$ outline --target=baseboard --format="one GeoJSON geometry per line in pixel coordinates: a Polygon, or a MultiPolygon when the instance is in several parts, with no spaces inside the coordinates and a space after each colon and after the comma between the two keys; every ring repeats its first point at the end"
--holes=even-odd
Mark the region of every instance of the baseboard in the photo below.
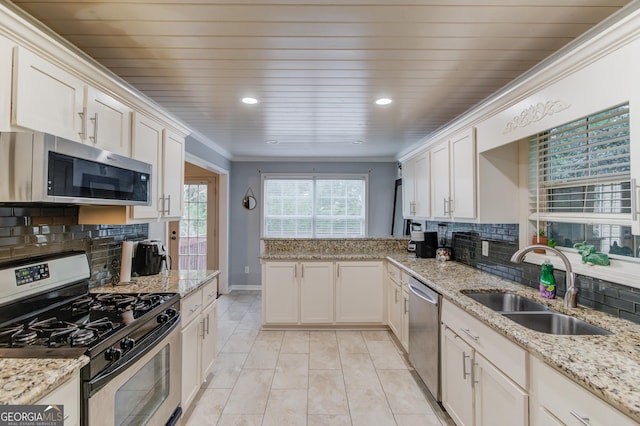
{"type": "Polygon", "coordinates": [[[229,288],[229,294],[233,291],[261,291],[263,286],[259,285],[230,285],[229,288]]]}

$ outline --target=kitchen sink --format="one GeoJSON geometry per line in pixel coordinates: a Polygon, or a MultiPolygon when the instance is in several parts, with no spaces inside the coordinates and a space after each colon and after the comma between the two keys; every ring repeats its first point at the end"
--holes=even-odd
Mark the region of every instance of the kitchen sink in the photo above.
{"type": "Polygon", "coordinates": [[[510,312],[519,312],[544,311],[548,311],[549,307],[533,300],[519,295],[508,293],[465,293],[465,295],[495,311],[503,313],[510,312]]]}
{"type": "Polygon", "coordinates": [[[510,293],[498,293],[464,292],[465,295],[517,323],[529,329],[549,334],[562,335],[608,335],[612,333],[574,317],[551,310],[548,306],[523,296],[510,293]]]}
{"type": "Polygon", "coordinates": [[[551,311],[545,312],[516,312],[502,313],[502,315],[523,326],[533,330],[549,334],[562,335],[609,335],[613,333],[590,324],[574,317],[551,311]]]}

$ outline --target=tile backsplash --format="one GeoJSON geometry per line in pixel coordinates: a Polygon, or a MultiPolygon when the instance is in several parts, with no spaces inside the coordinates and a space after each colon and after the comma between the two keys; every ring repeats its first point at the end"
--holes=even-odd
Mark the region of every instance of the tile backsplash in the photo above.
{"type": "Polygon", "coordinates": [[[10,260],[74,250],[82,250],[88,253],[91,271],[90,286],[97,286],[110,282],[113,271],[119,269],[121,245],[124,240],[139,241],[148,237],[148,224],[124,225],[78,225],[78,207],[72,206],[45,204],[0,204],[0,262],[10,260]]]}
{"type": "MultiPolygon", "coordinates": [[[[516,264],[510,262],[511,255],[519,248],[518,237],[518,225],[472,224],[455,223],[449,226],[452,230],[451,239],[454,250],[455,260],[493,274],[537,289],[540,272],[540,266],[526,263],[516,264]],[[481,240],[489,241],[489,256],[481,256],[481,240]]],[[[577,299],[578,303],[609,314],[640,324],[640,289],[629,287],[600,279],[582,275],[577,275],[576,282],[578,289],[577,299]]],[[[565,272],[557,270],[554,272],[557,284],[558,297],[563,297],[565,290],[565,272]]],[[[427,222],[427,230],[435,230],[430,227],[432,222],[427,222]]]]}

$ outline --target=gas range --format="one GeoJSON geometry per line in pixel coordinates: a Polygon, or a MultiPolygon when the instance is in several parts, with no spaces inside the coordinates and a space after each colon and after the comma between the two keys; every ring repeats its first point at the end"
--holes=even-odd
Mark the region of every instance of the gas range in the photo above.
{"type": "MultiPolygon", "coordinates": [[[[136,364],[156,351],[178,332],[177,326],[180,320],[180,295],[172,293],[88,293],[88,280],[90,273],[87,255],[83,252],[70,252],[52,256],[40,257],[0,264],[0,356],[9,357],[50,358],[86,355],[91,360],[81,371],[83,403],[83,424],[90,424],[92,418],[89,409],[91,397],[108,388],[112,380],[119,381],[114,377],[135,375],[136,364]]],[[[172,369],[177,369],[173,360],[172,369]]],[[[179,399],[171,411],[179,404],[179,399]]]]}

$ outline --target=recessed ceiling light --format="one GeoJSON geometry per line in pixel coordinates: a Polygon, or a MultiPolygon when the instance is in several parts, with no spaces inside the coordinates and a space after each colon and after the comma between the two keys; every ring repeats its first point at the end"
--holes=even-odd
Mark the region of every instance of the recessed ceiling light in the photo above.
{"type": "Polygon", "coordinates": [[[270,140],[268,140],[267,139],[266,144],[275,145],[281,143],[278,140],[274,139],[270,140]]]}
{"type": "Polygon", "coordinates": [[[381,98],[379,99],[378,99],[374,102],[378,105],[387,105],[393,102],[391,99],[387,98],[381,98]]]}
{"type": "Polygon", "coordinates": [[[258,102],[259,101],[255,98],[251,97],[244,97],[243,99],[242,97],[242,102],[246,104],[257,104],[258,102]]]}
{"type": "Polygon", "coordinates": [[[357,145],[363,144],[363,141],[361,140],[355,140],[350,142],[352,143],[350,144],[357,145]]]}

